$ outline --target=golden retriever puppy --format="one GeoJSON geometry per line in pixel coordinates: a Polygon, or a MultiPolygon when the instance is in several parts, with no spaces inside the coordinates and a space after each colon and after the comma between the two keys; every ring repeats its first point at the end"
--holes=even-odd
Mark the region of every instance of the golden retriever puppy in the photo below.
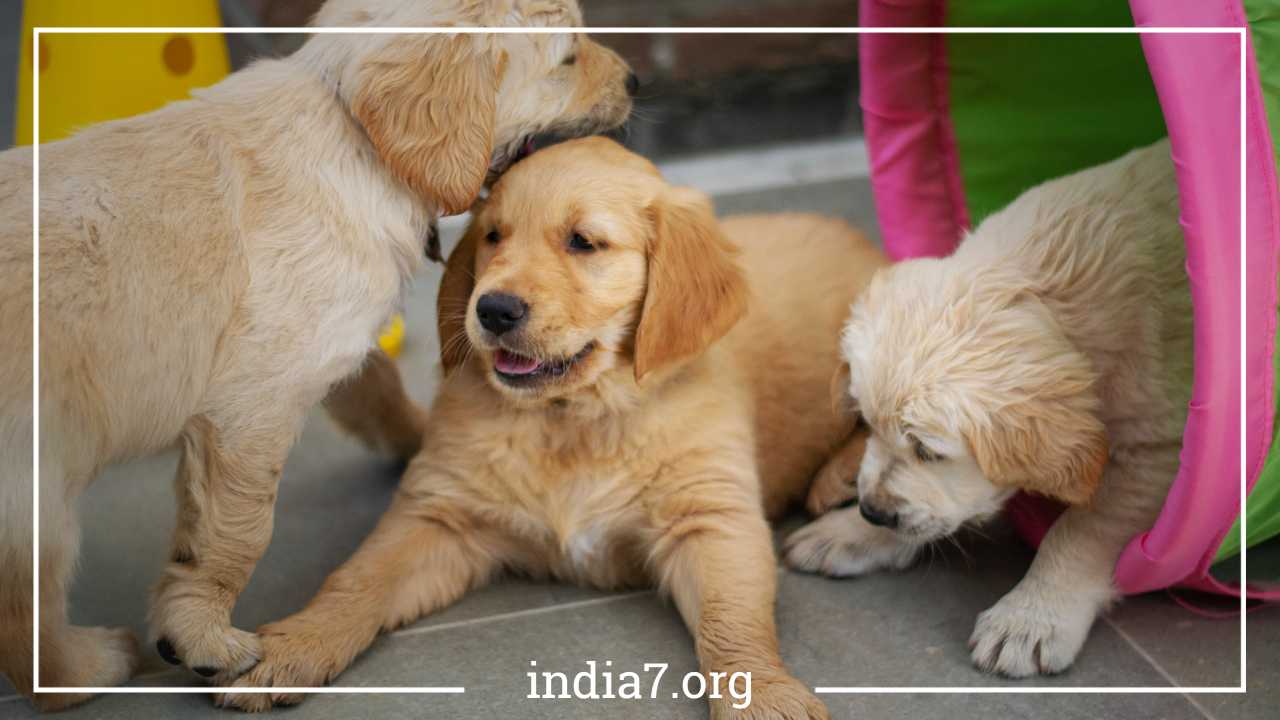
{"type": "MultiPolygon", "coordinates": [[[[271,535],[273,505],[281,468],[305,414],[339,380],[357,371],[422,258],[431,220],[467,209],[485,182],[527,150],[529,137],[545,131],[578,134],[618,126],[629,114],[635,82],[627,66],[610,51],[576,34],[388,35],[316,34],[291,57],[260,61],[186,100],[139,117],[99,125],[40,149],[40,680],[44,686],[110,686],[126,680],[138,662],[134,642],[126,630],[70,626],[65,603],[79,538],[72,503],[104,465],[182,443],[177,488],[179,515],[169,564],[154,591],[151,621],[160,654],[216,682],[227,683],[261,657],[257,636],[231,627],[229,614],[271,535]]],[[[0,668],[24,694],[32,688],[32,149],[0,153],[0,329],[9,344],[0,360],[0,577],[0,668]]],[[[332,0],[318,15],[320,25],[578,27],[581,13],[571,0],[332,0]]],[[[407,405],[387,434],[418,438],[422,419],[407,405]]],[[[58,708],[86,696],[42,694],[34,699],[41,708],[58,708]]]]}
{"type": "MultiPolygon", "coordinates": [[[[670,594],[694,637],[703,672],[751,672],[752,698],[746,710],[712,699],[712,716],[826,718],[825,708],[783,668],[773,618],[777,566],[767,519],[803,497],[810,477],[853,436],[853,421],[829,409],[830,380],[839,368],[837,332],[853,296],[885,259],[871,243],[839,221],[800,215],[739,217],[717,224],[707,197],[693,190],[668,186],[651,163],[608,140],[593,137],[549,148],[518,164],[499,181],[450,259],[437,304],[446,376],[434,403],[420,455],[413,460],[387,513],[353,558],[332,574],[304,611],[263,628],[263,662],[236,682],[246,686],[312,686],[332,681],[379,634],[442,608],[505,571],[610,589],[655,585],[670,594]]],[[[296,695],[229,694],[220,701],[252,710],[300,700],[296,695]]]]}
{"type": "Polygon", "coordinates": [[[1130,537],[1151,526],[1175,474],[1189,394],[1192,353],[1191,315],[1174,171],[1167,142],[1163,141],[1103,165],[1037,186],[982,223],[949,258],[906,261],[880,272],[854,307],[842,338],[849,393],[872,432],[856,483],[858,507],[827,514],[788,539],[786,559],[797,568],[844,577],[908,565],[924,545],[997,513],[1017,490],[1062,500],[1069,507],[1048,532],[1025,578],[993,607],[980,615],[971,639],[973,661],[984,670],[1016,677],[1063,671],[1073,663],[1097,615],[1114,599],[1113,566],[1130,537]]]}

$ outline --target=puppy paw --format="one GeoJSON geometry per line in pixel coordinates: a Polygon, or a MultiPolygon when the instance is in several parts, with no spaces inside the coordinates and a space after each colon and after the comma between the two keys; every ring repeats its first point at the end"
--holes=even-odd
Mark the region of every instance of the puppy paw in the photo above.
{"type": "Polygon", "coordinates": [[[255,666],[261,657],[260,641],[254,634],[228,626],[184,632],[173,630],[162,631],[155,643],[158,654],[167,662],[173,665],[183,665],[199,676],[208,680],[215,685],[224,684],[241,675],[255,666]]]}
{"type": "Polygon", "coordinates": [[[1017,678],[1062,672],[1070,667],[1083,645],[1097,613],[1097,604],[1077,597],[1074,602],[1063,602],[1061,593],[1023,583],[979,616],[969,643],[973,663],[984,671],[1017,678]]]}
{"type": "Polygon", "coordinates": [[[818,517],[832,510],[845,505],[857,498],[857,487],[855,477],[843,472],[844,467],[836,463],[828,463],[818,474],[811,483],[805,503],[805,508],[811,516],[818,517]]]}
{"type": "MultiPolygon", "coordinates": [[[[42,660],[41,685],[48,686],[91,687],[111,687],[121,685],[132,677],[141,665],[141,655],[138,642],[130,629],[119,627],[92,627],[72,626],[65,637],[65,647],[59,657],[70,657],[72,661],[59,665],[57,659],[49,661],[42,660]]],[[[45,712],[61,710],[92,698],[92,694],[39,693],[31,696],[37,710],[45,712]]]]}
{"type": "Polygon", "coordinates": [[[902,542],[891,530],[870,525],[854,507],[824,515],[789,536],[784,544],[784,556],[788,565],[794,569],[837,577],[848,577],[862,575],[884,568],[901,569],[910,566],[919,548],[902,542]]]}
{"type": "Polygon", "coordinates": [[[217,685],[227,684],[254,666],[261,656],[261,644],[256,634],[231,627],[229,619],[229,611],[204,599],[197,593],[185,591],[182,584],[176,582],[164,585],[157,591],[151,614],[151,625],[156,651],[168,664],[185,666],[199,676],[217,685]]]}
{"type": "Polygon", "coordinates": [[[783,674],[768,676],[753,674],[750,701],[745,707],[743,699],[723,698],[710,700],[710,717],[715,720],[829,720],[830,715],[821,701],[810,692],[808,688],[791,676],[783,674]]]}
{"type": "MultiPolygon", "coordinates": [[[[306,631],[293,633],[282,627],[269,625],[261,629],[263,655],[261,661],[248,672],[236,679],[231,685],[236,688],[301,687],[318,687],[326,684],[343,669],[330,659],[323,638],[306,631]]],[[[214,696],[216,706],[242,710],[248,712],[262,712],[277,706],[288,706],[300,704],[307,695],[300,693],[242,693],[228,692],[214,696]]]]}
{"type": "Polygon", "coordinates": [[[91,644],[94,656],[94,670],[83,684],[87,686],[113,686],[121,684],[130,679],[140,667],[142,660],[138,641],[130,628],[120,627],[80,627],[76,629],[85,643],[82,652],[91,644]]]}

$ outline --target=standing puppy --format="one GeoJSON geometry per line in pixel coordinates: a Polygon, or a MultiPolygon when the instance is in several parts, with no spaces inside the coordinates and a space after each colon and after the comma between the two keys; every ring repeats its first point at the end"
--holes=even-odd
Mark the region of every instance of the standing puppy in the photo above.
{"type": "MultiPolygon", "coordinates": [[[[319,12],[318,24],[371,27],[370,34],[317,34],[290,58],[260,61],[186,100],[145,115],[93,127],[40,150],[40,681],[44,686],[110,686],[128,679],[138,658],[127,630],[71,626],[65,602],[80,539],[72,503],[105,465],[182,443],[176,488],[180,510],[169,564],[154,591],[151,622],[158,650],[168,660],[225,684],[259,660],[259,638],[230,626],[231,610],[271,536],[273,504],[282,466],[305,414],[335,383],[358,369],[422,258],[431,220],[467,209],[486,182],[525,152],[534,133],[582,134],[619,125],[628,116],[635,79],[617,55],[576,34],[377,35],[376,26],[581,26],[577,4],[568,0],[333,0],[319,12]]],[[[0,670],[25,694],[32,689],[32,150],[24,147],[0,154],[0,331],[8,344],[0,362],[0,670]]],[[[419,437],[422,419],[408,406],[389,420],[398,436],[419,437]]],[[[44,709],[59,708],[87,696],[41,694],[33,699],[44,709]]]]}
{"type": "MultiPolygon", "coordinates": [[[[411,464],[390,509],[353,558],[332,574],[304,611],[263,628],[265,657],[237,683],[248,686],[311,686],[334,680],[378,635],[444,607],[506,570],[609,589],[657,585],[671,595],[694,638],[700,663],[706,673],[751,673],[751,703],[743,710],[728,699],[712,699],[712,717],[826,718],[824,706],[782,666],[773,618],[777,566],[767,519],[802,498],[810,479],[827,461],[855,464],[862,448],[851,419],[829,409],[829,385],[839,366],[836,337],[850,300],[885,259],[871,243],[838,221],[799,215],[741,217],[717,223],[705,195],[666,184],[651,163],[599,138],[564,143],[521,162],[499,181],[448,264],[438,304],[446,376],[432,410],[421,452],[411,464]]],[[[301,699],[293,695],[229,694],[222,701],[254,710],[301,699]]]]}
{"type": "Polygon", "coordinates": [[[1062,671],[1072,664],[1097,614],[1116,596],[1111,573],[1128,539],[1151,526],[1176,472],[1189,395],[1192,355],[1191,313],[1174,170],[1166,140],[1103,165],[1035,187],[980,225],[949,258],[906,261],[880,272],[853,310],[841,341],[848,366],[848,392],[873,432],[855,485],[860,507],[828,514],[790,537],[786,557],[794,567],[843,577],[907,566],[924,545],[996,514],[1019,489],[1061,500],[1069,507],[1048,532],[1027,575],[1009,594],[980,616],[971,639],[973,661],[983,669],[1015,677],[1062,671]]]}

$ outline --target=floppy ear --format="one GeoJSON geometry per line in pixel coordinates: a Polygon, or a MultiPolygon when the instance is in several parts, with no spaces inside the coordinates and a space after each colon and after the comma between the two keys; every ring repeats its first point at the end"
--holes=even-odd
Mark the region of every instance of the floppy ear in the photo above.
{"type": "Polygon", "coordinates": [[[737,250],[721,232],[709,199],[703,194],[693,190],[672,188],[657,199],[651,208],[653,232],[648,251],[647,288],[636,336],[634,370],[637,381],[653,370],[696,355],[727,333],[746,311],[749,292],[745,280],[735,260],[737,250]]]}
{"type": "Polygon", "coordinates": [[[1087,504],[1099,485],[1108,456],[1108,444],[1100,422],[1090,415],[1082,415],[1063,408],[1045,407],[1035,412],[1007,412],[994,418],[992,427],[973,435],[971,444],[976,460],[986,476],[995,484],[1029,491],[1073,505],[1087,504]]]}
{"type": "Polygon", "coordinates": [[[393,173],[447,216],[468,210],[480,191],[493,153],[497,77],[496,62],[483,35],[399,35],[363,63],[351,107],[380,156],[393,173]]]}
{"type": "Polygon", "coordinates": [[[471,348],[465,327],[470,298],[474,288],[477,231],[469,230],[448,257],[437,298],[437,318],[438,336],[441,346],[441,364],[446,375],[465,360],[471,348]]]}
{"type": "MultiPolygon", "coordinates": [[[[970,435],[970,445],[976,460],[986,477],[994,484],[1034,492],[1072,505],[1087,504],[1100,483],[1109,452],[1105,427],[1096,414],[1099,403],[1096,388],[1096,375],[1087,359],[1074,348],[1065,349],[1055,341],[1048,341],[1050,355],[1033,365],[1014,366],[1014,374],[1020,377],[1020,388],[991,387],[993,394],[1008,398],[970,435]]],[[[1064,336],[1055,339],[1067,344],[1064,336]]]]}

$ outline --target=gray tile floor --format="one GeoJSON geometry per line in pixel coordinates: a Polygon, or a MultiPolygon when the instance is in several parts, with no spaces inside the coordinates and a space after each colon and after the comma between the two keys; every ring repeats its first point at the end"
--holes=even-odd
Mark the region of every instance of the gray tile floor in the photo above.
{"type": "MultiPolygon", "coordinates": [[[[783,654],[796,676],[813,686],[1173,686],[1235,685],[1239,677],[1239,618],[1209,619],[1184,609],[1163,593],[1130,598],[1096,626],[1075,667],[1061,676],[1020,682],[1001,680],[975,672],[967,660],[966,641],[976,615],[1014,585],[1032,554],[999,527],[939,552],[908,571],[851,581],[833,581],[780,570],[779,622],[783,654]]],[[[528,662],[536,659],[540,668],[578,672],[587,659],[612,660],[616,668],[638,670],[644,662],[669,662],[671,678],[695,668],[692,642],[671,605],[650,592],[611,595],[566,586],[509,581],[476,593],[447,610],[382,639],[338,681],[351,686],[465,685],[465,695],[322,695],[283,713],[292,718],[706,717],[701,701],[636,701],[526,700],[528,662]]],[[[400,468],[361,449],[317,413],[308,424],[286,467],[277,509],[275,538],[233,616],[237,626],[251,628],[300,608],[330,571],[352,553],[390,499],[400,468]]],[[[73,617],[79,623],[143,626],[147,589],[161,568],[173,519],[171,480],[177,457],[169,454],[113,468],[81,500],[85,526],[82,568],[72,594],[73,617]]],[[[1264,718],[1280,706],[1280,608],[1267,607],[1249,615],[1249,695],[922,695],[918,694],[828,696],[835,717],[992,718],[1264,718]]],[[[722,212],[802,209],[841,215],[875,232],[866,180],[846,179],[716,198],[722,212]]],[[[426,403],[435,381],[436,344],[432,303],[440,271],[432,266],[418,279],[406,312],[410,335],[401,366],[413,396],[426,403]]],[[[110,695],[66,713],[67,718],[231,717],[202,695],[110,695]]],[[[134,684],[150,686],[192,684],[148,651],[149,665],[134,684]]],[[[1280,577],[1280,545],[1273,544],[1252,555],[1251,570],[1280,577]]],[[[28,718],[35,713],[6,686],[0,686],[0,718],[28,718]]],[[[779,534],[801,522],[795,517],[779,534]]]]}

